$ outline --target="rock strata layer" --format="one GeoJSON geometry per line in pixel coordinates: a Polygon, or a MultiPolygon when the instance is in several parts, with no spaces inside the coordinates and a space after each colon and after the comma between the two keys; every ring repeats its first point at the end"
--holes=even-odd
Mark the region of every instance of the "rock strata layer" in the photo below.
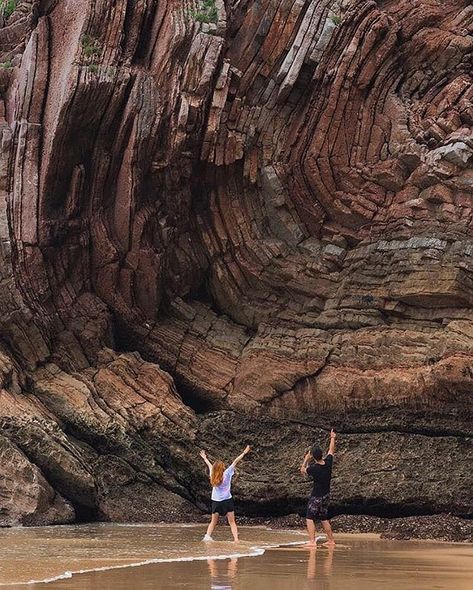
{"type": "Polygon", "coordinates": [[[247,441],[254,444],[254,461],[246,463],[234,489],[246,514],[288,514],[301,509],[309,487],[296,471],[305,446],[325,439],[331,425],[341,432],[332,499],[336,513],[409,516],[446,513],[472,518],[473,262],[473,8],[468,0],[215,0],[213,7],[198,0],[18,0],[0,15],[0,490],[0,525],[70,522],[90,519],[152,521],[196,514],[207,507],[208,484],[197,454],[200,446],[228,461],[247,441]]]}

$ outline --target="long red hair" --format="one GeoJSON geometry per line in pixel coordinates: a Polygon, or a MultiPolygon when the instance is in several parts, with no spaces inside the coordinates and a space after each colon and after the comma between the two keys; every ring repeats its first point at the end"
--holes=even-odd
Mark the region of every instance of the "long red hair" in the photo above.
{"type": "Polygon", "coordinates": [[[218,486],[223,482],[223,476],[225,469],[225,464],[221,461],[215,461],[212,467],[210,478],[210,482],[213,487],[218,486]]]}

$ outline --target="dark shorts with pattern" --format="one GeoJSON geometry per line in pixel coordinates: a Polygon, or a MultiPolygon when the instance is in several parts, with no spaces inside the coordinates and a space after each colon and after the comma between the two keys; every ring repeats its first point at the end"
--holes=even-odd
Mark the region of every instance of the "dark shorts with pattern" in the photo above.
{"type": "Polygon", "coordinates": [[[217,513],[221,516],[225,516],[228,512],[234,512],[234,502],[232,498],[226,500],[220,501],[212,501],[212,514],[217,513]]]}
{"type": "Polygon", "coordinates": [[[327,495],[320,497],[311,496],[308,502],[306,518],[312,520],[319,520],[323,521],[328,520],[328,513],[330,498],[329,493],[327,495]]]}

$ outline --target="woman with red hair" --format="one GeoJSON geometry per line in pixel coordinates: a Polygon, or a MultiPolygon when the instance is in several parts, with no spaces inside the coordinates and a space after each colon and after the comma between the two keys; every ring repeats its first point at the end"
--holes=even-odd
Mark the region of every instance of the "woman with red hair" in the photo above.
{"type": "Polygon", "coordinates": [[[218,460],[212,464],[207,457],[206,453],[203,449],[199,454],[205,462],[209,470],[209,476],[212,487],[212,516],[206,533],[203,539],[205,541],[212,541],[212,533],[218,523],[219,516],[226,516],[234,538],[235,543],[239,541],[238,536],[238,531],[235,519],[234,510],[234,504],[231,492],[231,483],[235,470],[236,465],[241,461],[250,450],[250,446],[247,446],[244,450],[233,462],[227,469],[223,462],[218,460]]]}

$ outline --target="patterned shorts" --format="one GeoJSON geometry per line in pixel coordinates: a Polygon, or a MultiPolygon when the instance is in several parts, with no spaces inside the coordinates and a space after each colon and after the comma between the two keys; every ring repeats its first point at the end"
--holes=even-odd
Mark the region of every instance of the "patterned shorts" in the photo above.
{"type": "Polygon", "coordinates": [[[323,521],[328,520],[328,511],[330,498],[329,494],[322,497],[311,496],[308,502],[306,518],[312,520],[319,520],[323,521]]]}

